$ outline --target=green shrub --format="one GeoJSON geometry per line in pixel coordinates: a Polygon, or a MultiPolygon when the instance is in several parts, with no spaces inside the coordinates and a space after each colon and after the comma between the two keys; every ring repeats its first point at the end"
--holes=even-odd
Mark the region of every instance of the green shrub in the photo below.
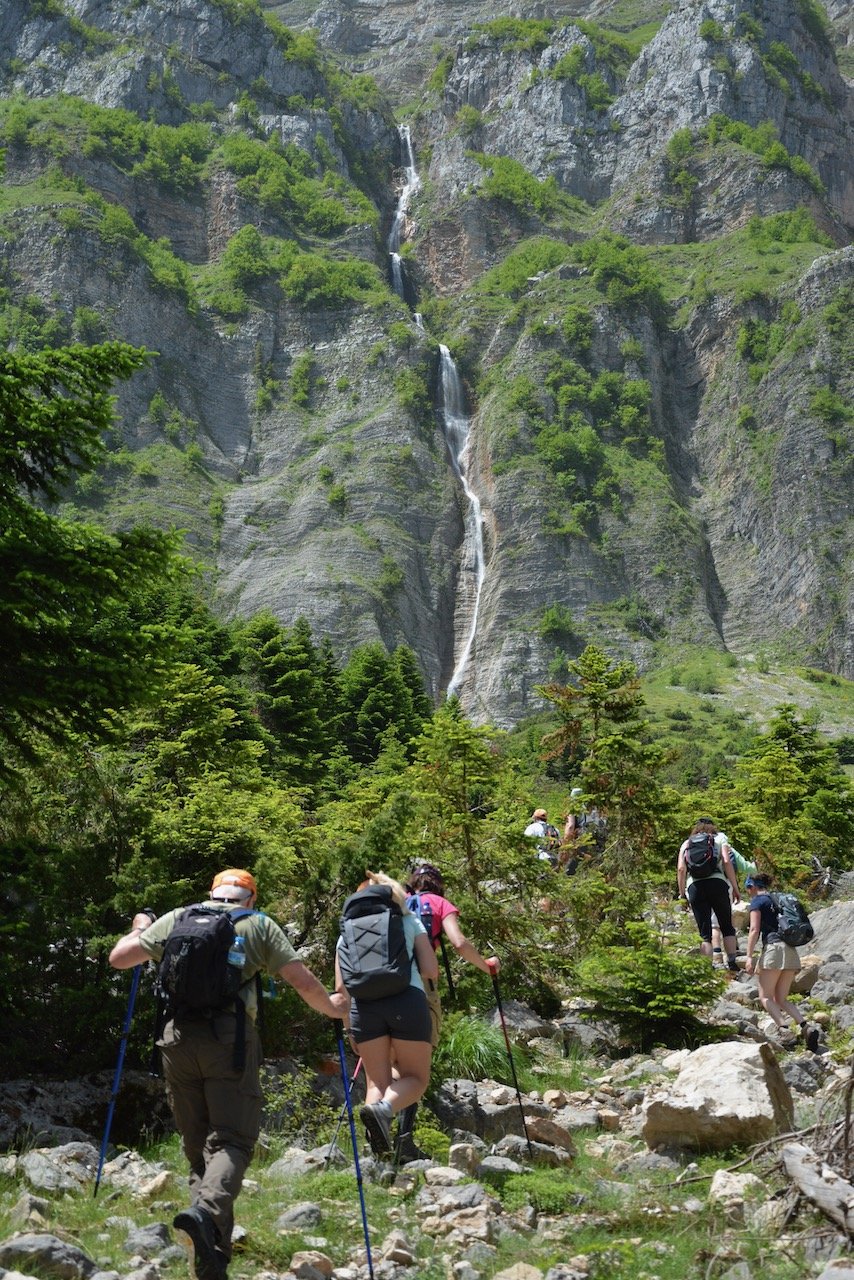
{"type": "Polygon", "coordinates": [[[701,23],[699,29],[699,34],[701,38],[712,43],[720,43],[726,39],[726,31],[720,22],[714,19],[708,18],[701,23]]]}
{"type": "MultiPolygon", "coordinates": [[[[453,1010],[445,1014],[439,1046],[434,1053],[431,1069],[431,1080],[434,1087],[444,1079],[455,1078],[478,1080],[488,1078],[503,1083],[512,1083],[505,1042],[500,1028],[475,1017],[453,1010]]],[[[514,1063],[519,1067],[526,1056],[521,1049],[514,1048],[514,1063]]]]}
{"type": "Polygon", "coordinates": [[[667,145],[665,154],[669,162],[674,165],[679,164],[693,154],[695,147],[695,142],[693,132],[690,128],[686,127],[678,130],[672,135],[667,145]]]}
{"type": "Polygon", "coordinates": [[[469,104],[465,104],[458,109],[455,119],[460,131],[465,137],[475,132],[483,123],[483,115],[481,111],[469,104]]]}
{"type": "Polygon", "coordinates": [[[625,927],[626,941],[622,945],[594,946],[577,962],[575,970],[577,995],[594,1003],[596,1015],[614,1020],[629,1043],[647,1048],[657,1044],[673,1046],[695,1043],[715,1037],[713,1029],[701,1023],[698,1015],[721,993],[722,983],[704,955],[686,952],[683,941],[642,922],[628,922],[625,927]]]}
{"type": "Polygon", "coordinates": [[[567,343],[579,355],[585,354],[592,344],[594,324],[592,315],[588,308],[575,304],[570,304],[565,307],[561,323],[562,333],[567,343]]]}
{"type": "Polygon", "coordinates": [[[561,642],[572,638],[575,632],[575,623],[569,608],[559,603],[554,603],[544,610],[537,629],[540,636],[547,641],[561,642]]]}
{"type": "Polygon", "coordinates": [[[348,500],[345,486],[339,482],[329,486],[327,494],[329,505],[341,515],[346,511],[348,504],[348,500]]]}
{"type": "Polygon", "coordinates": [[[573,247],[572,254],[573,259],[589,267],[594,284],[614,306],[628,306],[642,302],[656,309],[664,307],[661,283],[649,257],[643,249],[633,245],[623,237],[605,232],[573,247]]]}
{"type": "Polygon", "coordinates": [[[467,155],[489,171],[478,189],[478,196],[505,200],[525,215],[532,210],[545,219],[553,217],[568,205],[567,198],[560,190],[554,177],[539,179],[520,163],[509,157],[488,155],[469,151],[467,155]]]}
{"type": "Polygon", "coordinates": [[[545,19],[527,19],[504,16],[491,21],[473,24],[472,34],[468,39],[466,46],[467,51],[472,51],[486,42],[495,42],[509,51],[523,51],[538,52],[545,48],[549,42],[554,26],[553,20],[545,19]]]}
{"type": "Polygon", "coordinates": [[[496,295],[503,298],[517,296],[527,288],[529,278],[541,272],[550,270],[570,257],[570,248],[565,243],[542,236],[523,241],[512,250],[501,263],[484,273],[477,282],[475,287],[478,292],[488,295],[496,295]]]}
{"type": "Polygon", "coordinates": [[[455,60],[454,52],[448,51],[439,61],[427,81],[427,87],[430,92],[439,94],[443,92],[455,60]]]}
{"type": "Polygon", "coordinates": [[[810,411],[831,427],[838,425],[854,416],[854,410],[849,402],[842,398],[839,394],[828,387],[821,387],[812,395],[810,402],[810,411]]]}
{"type": "Polygon", "coordinates": [[[315,361],[312,353],[303,353],[294,361],[291,376],[291,398],[293,403],[301,408],[309,405],[312,387],[315,361]]]}
{"type": "Polygon", "coordinates": [[[394,383],[395,393],[400,406],[418,416],[422,416],[431,410],[432,405],[429,390],[424,376],[413,368],[407,368],[402,370],[395,376],[394,383]]]}

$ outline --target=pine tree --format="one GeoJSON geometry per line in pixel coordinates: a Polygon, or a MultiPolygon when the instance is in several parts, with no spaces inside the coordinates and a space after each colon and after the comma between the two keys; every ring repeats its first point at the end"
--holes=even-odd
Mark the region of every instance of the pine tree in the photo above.
{"type": "MultiPolygon", "coordinates": [[[[141,529],[111,535],[97,527],[52,515],[43,504],[57,500],[74,475],[94,468],[103,452],[102,436],[114,421],[110,387],[116,378],[127,378],[147,361],[147,354],[120,343],[45,351],[32,355],[0,352],[0,652],[0,741],[19,759],[37,757],[39,737],[60,744],[76,731],[104,736],[104,710],[125,705],[151,685],[158,659],[166,655],[166,632],[155,623],[141,629],[133,623],[130,605],[137,593],[177,571],[171,538],[157,531],[141,529]]],[[[0,774],[10,775],[15,769],[7,758],[0,762],[0,774]]]]}

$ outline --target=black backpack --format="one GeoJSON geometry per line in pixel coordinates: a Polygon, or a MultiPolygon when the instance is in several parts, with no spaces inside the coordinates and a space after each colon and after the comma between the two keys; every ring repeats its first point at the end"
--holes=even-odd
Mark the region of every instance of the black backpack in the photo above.
{"type": "Polygon", "coordinates": [[[411,956],[406,944],[401,907],[394,901],[390,887],[383,885],[371,885],[349,896],[345,901],[340,919],[340,938],[337,952],[342,981],[349,995],[358,1000],[378,999],[404,991],[411,985],[411,956]]]}
{"type": "Polygon", "coordinates": [[[718,852],[716,847],[714,834],[710,832],[700,832],[692,835],[688,838],[687,847],[685,853],[685,862],[688,873],[695,880],[706,878],[716,872],[719,868],[718,852]]]}
{"type": "Polygon", "coordinates": [[[774,893],[769,895],[778,914],[776,933],[784,942],[797,947],[809,943],[814,937],[814,930],[806,910],[797,896],[791,893],[774,893]]]}
{"type": "Polygon", "coordinates": [[[234,1011],[237,1017],[235,1040],[235,1066],[241,1070],[245,1059],[245,1004],[238,994],[246,982],[243,967],[228,963],[228,955],[236,936],[235,922],[255,913],[249,908],[241,908],[223,911],[208,903],[189,905],[179,913],[167,938],[158,970],[155,989],[161,1001],[162,1019],[172,1017],[178,1020],[210,1020],[220,1013],[234,1011]]]}

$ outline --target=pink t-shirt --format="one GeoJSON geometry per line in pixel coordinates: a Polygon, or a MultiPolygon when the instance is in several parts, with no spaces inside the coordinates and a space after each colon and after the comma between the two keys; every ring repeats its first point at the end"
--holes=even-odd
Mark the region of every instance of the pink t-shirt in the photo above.
{"type": "MultiPolygon", "coordinates": [[[[442,923],[446,916],[459,914],[458,908],[444,897],[433,893],[419,891],[418,895],[411,895],[411,898],[416,897],[420,898],[423,904],[432,914],[432,922],[430,930],[430,936],[434,949],[437,949],[439,937],[442,931],[442,923]]],[[[411,908],[417,915],[417,908],[412,904],[411,908]]]]}

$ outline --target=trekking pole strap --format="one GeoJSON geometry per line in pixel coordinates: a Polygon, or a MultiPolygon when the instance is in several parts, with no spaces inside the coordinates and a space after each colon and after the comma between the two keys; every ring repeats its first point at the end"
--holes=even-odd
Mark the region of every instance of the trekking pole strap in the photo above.
{"type": "Polygon", "coordinates": [[[439,938],[440,947],[451,1000],[456,1000],[456,993],[450,964],[445,942],[444,935],[440,933],[439,938]]]}

